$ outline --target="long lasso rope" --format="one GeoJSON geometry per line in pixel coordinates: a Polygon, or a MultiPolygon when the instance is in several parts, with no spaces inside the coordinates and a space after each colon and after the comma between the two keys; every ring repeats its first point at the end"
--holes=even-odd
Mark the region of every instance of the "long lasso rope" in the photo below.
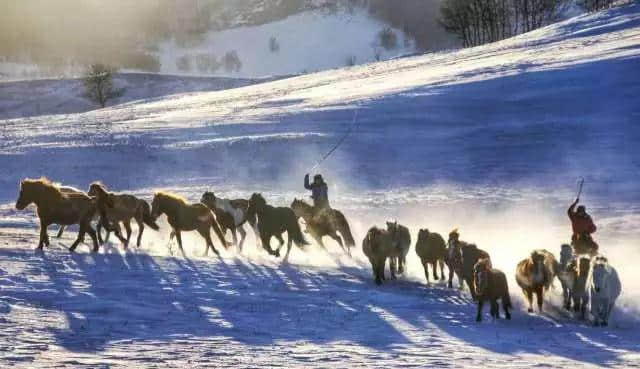
{"type": "Polygon", "coordinates": [[[324,162],[335,150],[341,146],[344,141],[348,138],[353,131],[355,126],[357,122],[358,112],[358,108],[356,107],[352,121],[348,130],[342,138],[323,156],[322,156],[308,172],[312,172],[324,162]]]}

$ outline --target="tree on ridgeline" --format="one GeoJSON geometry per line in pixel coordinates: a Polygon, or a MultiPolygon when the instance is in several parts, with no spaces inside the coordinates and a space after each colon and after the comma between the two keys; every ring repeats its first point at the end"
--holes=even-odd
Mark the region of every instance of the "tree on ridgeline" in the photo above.
{"type": "Polygon", "coordinates": [[[87,70],[84,77],[84,82],[86,97],[92,101],[97,103],[104,108],[108,100],[119,96],[119,91],[116,90],[113,83],[113,76],[116,72],[116,69],[102,64],[92,64],[87,70]]]}

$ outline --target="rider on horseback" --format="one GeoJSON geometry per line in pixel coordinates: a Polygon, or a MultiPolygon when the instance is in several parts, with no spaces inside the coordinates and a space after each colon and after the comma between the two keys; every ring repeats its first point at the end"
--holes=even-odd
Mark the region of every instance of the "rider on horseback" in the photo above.
{"type": "Polygon", "coordinates": [[[578,206],[576,211],[576,206],[579,201],[578,197],[569,208],[567,212],[572,224],[573,235],[572,236],[572,244],[574,249],[577,254],[582,253],[596,253],[598,249],[598,245],[592,238],[591,234],[596,232],[596,227],[590,215],[586,212],[586,208],[582,205],[578,206]]]}
{"type": "Polygon", "coordinates": [[[306,174],[304,180],[304,185],[305,189],[313,191],[311,197],[313,200],[314,205],[315,217],[321,217],[327,209],[330,209],[328,198],[328,187],[326,183],[323,179],[322,175],[318,174],[315,175],[313,183],[309,184],[309,174],[306,174]]]}

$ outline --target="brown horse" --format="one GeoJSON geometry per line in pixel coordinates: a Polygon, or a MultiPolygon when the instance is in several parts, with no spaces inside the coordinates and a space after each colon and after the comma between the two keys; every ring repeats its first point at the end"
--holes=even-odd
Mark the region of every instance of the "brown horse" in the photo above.
{"type": "Polygon", "coordinates": [[[542,311],[544,293],[551,285],[558,271],[558,264],[553,254],[545,250],[534,250],[529,257],[518,263],[516,270],[516,280],[518,284],[522,289],[526,297],[529,304],[528,312],[533,312],[532,302],[534,293],[536,294],[536,298],[539,311],[542,311]]]}
{"type": "Polygon", "coordinates": [[[182,254],[184,255],[184,250],[182,244],[181,232],[197,230],[200,235],[204,238],[207,244],[204,255],[208,255],[208,250],[210,247],[215,254],[220,255],[214,246],[210,236],[210,228],[212,228],[226,249],[229,245],[223,235],[212,211],[205,205],[200,203],[192,204],[185,199],[177,195],[165,192],[156,192],[152,202],[151,216],[154,221],[163,213],[167,215],[168,222],[172,228],[172,236],[175,235],[182,254]]]}
{"type": "MultiPolygon", "coordinates": [[[[381,285],[383,280],[385,280],[384,269],[387,260],[397,256],[398,252],[395,246],[393,236],[388,230],[375,227],[370,228],[362,242],[363,253],[367,256],[371,264],[374,278],[377,285],[381,285]]],[[[391,279],[396,279],[395,270],[390,266],[391,279]]]]}
{"type": "Polygon", "coordinates": [[[393,239],[396,250],[396,254],[390,258],[390,267],[395,271],[393,273],[404,274],[406,266],[406,256],[410,248],[411,238],[408,228],[395,222],[386,222],[387,228],[393,239]]]}
{"type": "Polygon", "coordinates": [[[448,239],[445,259],[449,272],[448,285],[449,289],[453,287],[453,281],[454,273],[458,278],[459,284],[459,288],[462,289],[464,285],[463,274],[462,276],[463,268],[462,253],[461,246],[466,243],[459,240],[459,234],[457,229],[455,229],[450,232],[448,239]]]}
{"type": "Polygon", "coordinates": [[[571,293],[573,301],[573,308],[576,313],[580,312],[581,319],[586,319],[587,306],[589,303],[589,294],[588,287],[589,277],[591,273],[591,258],[587,256],[580,256],[572,261],[573,265],[571,267],[576,269],[577,273],[577,276],[571,293]]]}
{"type": "MultiPolygon", "coordinates": [[[[108,223],[117,225],[122,222],[126,231],[126,239],[121,237],[116,231],[116,234],[127,249],[132,232],[131,225],[131,219],[135,219],[138,225],[139,229],[136,246],[140,248],[141,238],[146,224],[156,231],[160,229],[151,216],[151,209],[147,202],[132,195],[124,194],[116,194],[112,192],[108,192],[103,184],[99,182],[93,182],[89,188],[88,195],[108,199],[113,203],[113,207],[107,209],[106,214],[108,223]]],[[[97,224],[97,231],[99,235],[101,231],[102,222],[97,224]]],[[[107,239],[111,230],[107,228],[107,239]]]]}
{"type": "Polygon", "coordinates": [[[425,271],[425,275],[428,285],[429,283],[429,273],[428,264],[432,264],[432,271],[434,280],[438,280],[437,267],[439,263],[442,278],[444,279],[444,262],[446,254],[446,248],[444,239],[437,233],[431,232],[427,229],[419,229],[418,237],[415,248],[416,253],[420,258],[425,271]]]}
{"type": "Polygon", "coordinates": [[[473,280],[474,289],[476,292],[476,298],[478,303],[476,321],[480,322],[482,319],[482,312],[484,301],[490,301],[491,307],[491,316],[497,319],[501,318],[500,317],[499,309],[497,299],[501,300],[506,319],[511,319],[510,309],[512,308],[508,287],[507,279],[504,273],[497,269],[492,269],[491,262],[488,258],[482,258],[474,265],[473,272],[474,277],[473,280]]]}
{"type": "Polygon", "coordinates": [[[350,256],[351,254],[350,248],[355,246],[355,242],[351,233],[349,225],[345,217],[340,211],[333,209],[328,209],[323,213],[327,216],[315,216],[315,211],[313,207],[301,200],[294,199],[290,207],[298,218],[302,217],[306,224],[306,230],[316,241],[321,247],[326,248],[321,237],[328,236],[336,241],[345,252],[350,256]],[[338,231],[342,237],[338,236],[338,231]]]}
{"type": "Polygon", "coordinates": [[[473,299],[475,300],[477,296],[476,295],[475,286],[473,282],[474,275],[473,274],[473,269],[476,263],[481,259],[487,259],[491,264],[491,260],[489,254],[485,251],[479,248],[474,244],[470,244],[464,243],[461,245],[462,261],[462,275],[470,290],[473,299]]]}
{"type": "Polygon", "coordinates": [[[94,245],[92,252],[97,252],[99,248],[96,233],[90,223],[96,213],[103,213],[105,208],[114,205],[107,200],[103,201],[81,193],[64,193],[55,185],[44,177],[40,179],[26,179],[21,182],[19,196],[16,202],[16,209],[22,210],[32,203],[36,205],[41,227],[39,243],[37,249],[42,249],[44,245],[49,246],[50,241],[47,231],[47,227],[52,224],[66,225],[79,224],[80,228],[77,239],[70,247],[70,251],[74,251],[80,242],[84,241],[85,234],[89,233],[94,245]]]}
{"type": "Polygon", "coordinates": [[[279,251],[283,244],[282,233],[287,232],[288,236],[287,251],[283,260],[287,261],[293,242],[300,248],[308,244],[302,233],[296,216],[292,209],[288,207],[275,207],[268,205],[260,193],[254,193],[249,200],[248,217],[257,217],[258,225],[262,247],[271,255],[278,257],[280,256],[279,251]],[[270,239],[275,236],[280,241],[280,245],[277,250],[273,250],[270,245],[270,239]]]}

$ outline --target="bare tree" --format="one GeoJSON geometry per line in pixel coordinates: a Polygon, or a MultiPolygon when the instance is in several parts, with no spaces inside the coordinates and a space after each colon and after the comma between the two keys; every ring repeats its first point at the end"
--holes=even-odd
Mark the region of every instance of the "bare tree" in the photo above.
{"type": "Polygon", "coordinates": [[[113,75],[116,71],[116,69],[102,64],[92,64],[87,70],[84,77],[84,84],[86,92],[86,96],[91,100],[97,103],[102,107],[105,107],[107,101],[112,98],[117,97],[118,93],[113,84],[113,75]]]}

